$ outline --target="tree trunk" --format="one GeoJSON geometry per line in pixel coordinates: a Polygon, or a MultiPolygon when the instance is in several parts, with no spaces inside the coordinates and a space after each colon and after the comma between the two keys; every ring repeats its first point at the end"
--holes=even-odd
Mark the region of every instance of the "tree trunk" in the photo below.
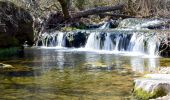
{"type": "Polygon", "coordinates": [[[72,18],[77,18],[84,17],[89,15],[100,14],[101,13],[113,11],[122,9],[124,6],[123,4],[119,4],[119,5],[112,6],[98,7],[87,10],[81,11],[74,14],[72,14],[72,18]]]}
{"type": "Polygon", "coordinates": [[[105,13],[101,13],[103,14],[98,14],[104,16],[109,16],[117,18],[121,18],[120,17],[124,19],[127,18],[135,18],[137,17],[127,15],[121,14],[117,14],[105,13]]]}
{"type": "Polygon", "coordinates": [[[66,0],[58,0],[62,8],[62,11],[65,19],[69,19],[70,17],[68,6],[68,4],[66,0]]]}

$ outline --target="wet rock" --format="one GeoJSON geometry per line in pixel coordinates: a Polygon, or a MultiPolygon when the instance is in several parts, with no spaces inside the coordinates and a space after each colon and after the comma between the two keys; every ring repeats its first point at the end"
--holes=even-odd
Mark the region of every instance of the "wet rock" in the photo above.
{"type": "Polygon", "coordinates": [[[164,41],[161,41],[159,49],[160,53],[161,56],[166,57],[170,57],[170,43],[169,45],[170,38],[170,34],[168,35],[167,33],[167,39],[164,39],[164,41]]]}
{"type": "Polygon", "coordinates": [[[8,76],[14,76],[12,77],[17,76],[29,76],[40,75],[39,71],[36,71],[36,74],[34,71],[36,70],[33,70],[32,68],[24,66],[14,66],[7,64],[0,63],[0,74],[2,74],[8,76]]]}
{"type": "Polygon", "coordinates": [[[13,69],[14,67],[12,65],[0,63],[0,68],[5,69],[13,69]]]}
{"type": "Polygon", "coordinates": [[[85,33],[87,32],[79,31],[77,32],[67,32],[66,35],[66,47],[83,47],[85,44],[87,40],[87,35],[89,35],[85,33]]]}
{"type": "Polygon", "coordinates": [[[32,45],[33,43],[33,29],[32,24],[33,26],[33,20],[31,16],[27,11],[20,7],[18,7],[14,4],[10,2],[6,1],[0,1],[0,47],[6,48],[7,47],[21,46],[22,45],[27,41],[27,44],[32,45]]]}
{"type": "Polygon", "coordinates": [[[144,100],[152,99],[164,96],[170,93],[170,74],[148,74],[146,75],[142,78],[135,79],[134,96],[135,94],[136,98],[144,100]]]}

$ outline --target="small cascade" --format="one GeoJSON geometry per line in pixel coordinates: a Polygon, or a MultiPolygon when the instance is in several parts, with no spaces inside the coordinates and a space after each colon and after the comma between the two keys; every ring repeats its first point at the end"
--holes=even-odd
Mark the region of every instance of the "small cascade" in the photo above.
{"type": "Polygon", "coordinates": [[[106,36],[105,37],[103,49],[106,50],[113,50],[115,46],[112,41],[110,37],[110,33],[106,33],[106,36]]]}
{"type": "Polygon", "coordinates": [[[147,49],[149,50],[147,50],[149,55],[154,56],[154,55],[158,55],[160,43],[157,39],[156,36],[151,37],[153,38],[148,39],[147,49]]]}
{"type": "Polygon", "coordinates": [[[153,56],[158,55],[160,43],[160,40],[157,40],[157,31],[155,31],[147,29],[147,27],[156,27],[160,25],[162,25],[162,21],[154,20],[148,21],[135,19],[130,19],[128,20],[122,21],[119,26],[122,28],[113,29],[109,29],[110,25],[110,22],[106,22],[100,27],[95,30],[77,30],[69,32],[58,32],[58,31],[50,33],[46,32],[41,35],[37,43],[37,46],[54,47],[76,47],[76,48],[80,47],[84,47],[84,49],[89,50],[97,50],[110,51],[123,52],[121,53],[128,52],[140,54],[146,54],[151,55],[153,56]],[[137,29],[132,29],[134,27],[137,29]],[[135,20],[133,21],[130,20],[135,20]]]}
{"type": "Polygon", "coordinates": [[[65,46],[65,36],[64,38],[65,33],[63,32],[58,32],[50,33],[44,32],[46,33],[43,33],[39,39],[36,44],[36,46],[37,46],[41,45],[39,46],[50,47],[61,47],[65,46]]]}
{"type": "Polygon", "coordinates": [[[118,51],[119,51],[119,47],[120,37],[118,35],[116,38],[116,43],[115,50],[118,51]]]}
{"type": "Polygon", "coordinates": [[[109,29],[110,25],[110,23],[109,22],[105,22],[101,27],[98,28],[101,29],[109,29]]]}
{"type": "Polygon", "coordinates": [[[159,43],[156,39],[156,35],[155,37],[154,33],[146,33],[138,32],[120,33],[109,33],[96,32],[92,32],[89,37],[85,46],[86,49],[102,50],[115,51],[123,51],[146,54],[153,55],[151,56],[157,55],[157,54],[159,50],[159,43]]]}
{"type": "Polygon", "coordinates": [[[92,32],[88,38],[87,42],[85,46],[85,48],[92,49],[100,50],[102,48],[100,46],[101,42],[100,33],[98,32],[93,32],[93,34],[92,32]]]}
{"type": "Polygon", "coordinates": [[[57,45],[55,46],[61,47],[65,45],[64,37],[64,33],[63,32],[59,32],[57,38],[57,45]]]}
{"type": "Polygon", "coordinates": [[[130,41],[129,45],[128,49],[129,47],[129,51],[137,52],[144,53],[144,35],[136,33],[133,33],[132,37],[130,41]]]}

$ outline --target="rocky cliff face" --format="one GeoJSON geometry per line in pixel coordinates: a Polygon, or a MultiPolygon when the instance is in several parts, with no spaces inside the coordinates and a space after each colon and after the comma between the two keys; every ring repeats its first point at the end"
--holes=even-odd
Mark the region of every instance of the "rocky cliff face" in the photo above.
{"type": "Polygon", "coordinates": [[[28,44],[31,45],[33,44],[33,29],[32,24],[33,26],[33,20],[31,16],[27,11],[20,7],[18,7],[12,3],[10,2],[6,2],[0,1],[0,47],[3,48],[10,47],[19,46],[23,45],[26,40],[28,44]]]}

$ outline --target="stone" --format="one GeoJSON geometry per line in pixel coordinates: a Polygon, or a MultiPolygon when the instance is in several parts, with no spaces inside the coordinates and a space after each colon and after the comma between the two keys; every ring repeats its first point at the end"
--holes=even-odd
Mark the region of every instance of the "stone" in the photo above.
{"type": "Polygon", "coordinates": [[[77,32],[67,32],[66,35],[66,47],[74,47],[78,48],[79,47],[83,47],[86,43],[87,39],[87,35],[86,32],[83,32],[79,31],[77,32]]]}
{"type": "Polygon", "coordinates": [[[153,99],[167,95],[170,93],[170,74],[148,74],[146,75],[142,78],[135,79],[134,83],[135,81],[135,84],[134,93],[135,97],[143,100],[153,99]]]}
{"type": "Polygon", "coordinates": [[[0,68],[5,69],[11,69],[12,68],[13,70],[14,67],[12,65],[0,63],[0,68]]]}

